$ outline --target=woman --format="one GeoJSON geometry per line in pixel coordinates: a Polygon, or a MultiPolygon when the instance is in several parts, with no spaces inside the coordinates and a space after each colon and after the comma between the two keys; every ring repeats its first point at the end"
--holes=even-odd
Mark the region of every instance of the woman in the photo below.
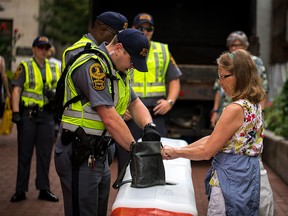
{"type": "Polygon", "coordinates": [[[256,66],[248,52],[240,49],[231,53],[226,52],[217,59],[219,83],[227,95],[232,98],[232,103],[225,108],[211,135],[203,138],[187,146],[180,148],[173,148],[165,145],[162,151],[162,155],[164,159],[173,159],[181,157],[187,158],[191,160],[208,160],[214,156],[211,169],[209,171],[205,180],[207,192],[210,199],[208,207],[208,215],[259,215],[260,189],[260,168],[259,157],[263,149],[264,123],[260,102],[265,98],[265,92],[261,85],[261,81],[256,66]]]}
{"type": "MultiPolygon", "coordinates": [[[[0,71],[2,83],[4,87],[6,94],[10,99],[11,96],[9,86],[9,85],[6,73],[5,61],[4,57],[0,56],[0,71]]],[[[2,97],[1,92],[2,94],[1,87],[0,85],[0,105],[1,103],[1,99],[6,97],[2,97]]]]}

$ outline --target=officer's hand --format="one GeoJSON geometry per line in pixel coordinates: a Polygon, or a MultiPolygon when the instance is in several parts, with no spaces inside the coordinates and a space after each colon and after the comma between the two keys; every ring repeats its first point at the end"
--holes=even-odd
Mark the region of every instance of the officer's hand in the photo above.
{"type": "Polygon", "coordinates": [[[156,125],[152,123],[147,124],[144,128],[144,133],[142,137],[142,141],[159,141],[161,140],[161,136],[156,129],[156,125]]]}
{"type": "Polygon", "coordinates": [[[21,119],[21,116],[19,112],[13,112],[12,117],[12,122],[16,123],[16,124],[20,123],[21,119]]]}

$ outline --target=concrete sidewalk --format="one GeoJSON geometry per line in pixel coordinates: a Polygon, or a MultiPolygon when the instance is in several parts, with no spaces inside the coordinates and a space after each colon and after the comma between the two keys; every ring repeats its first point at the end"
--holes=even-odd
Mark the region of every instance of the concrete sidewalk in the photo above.
{"type": "MultiPolygon", "coordinates": [[[[54,167],[54,155],[52,155],[50,170],[50,177],[51,191],[60,198],[60,202],[56,203],[38,200],[38,192],[35,187],[35,155],[32,159],[29,187],[29,191],[26,194],[27,200],[16,203],[11,203],[10,199],[15,191],[15,187],[17,171],[17,147],[16,134],[17,136],[16,126],[14,125],[12,133],[8,136],[0,135],[0,213],[1,216],[64,216],[63,201],[59,179],[54,167]]],[[[192,175],[196,199],[196,203],[199,216],[203,216],[206,215],[208,202],[207,203],[207,198],[204,192],[204,177],[210,165],[210,161],[202,161],[200,162],[192,162],[192,175]]],[[[283,216],[288,215],[288,187],[269,167],[265,166],[269,174],[269,178],[273,189],[275,202],[275,216],[283,216]]],[[[117,191],[111,188],[109,204],[107,215],[110,215],[112,205],[115,199],[117,191]]],[[[117,160],[115,160],[111,166],[112,176],[112,184],[117,176],[116,175],[117,160]]]]}

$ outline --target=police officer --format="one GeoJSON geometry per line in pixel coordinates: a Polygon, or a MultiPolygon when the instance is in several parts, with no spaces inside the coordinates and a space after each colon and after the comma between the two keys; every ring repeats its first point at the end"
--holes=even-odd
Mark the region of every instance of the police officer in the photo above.
{"type": "MultiPolygon", "coordinates": [[[[131,84],[133,89],[145,105],[150,111],[153,118],[153,122],[157,125],[157,129],[162,137],[167,137],[167,131],[166,122],[167,114],[172,108],[178,97],[180,90],[180,77],[182,74],[171,54],[168,49],[168,45],[163,43],[152,41],[152,37],[154,32],[154,21],[152,16],[147,13],[140,13],[133,19],[133,27],[143,32],[147,38],[150,44],[148,54],[147,61],[148,73],[142,73],[136,70],[131,75],[131,84]]],[[[126,122],[135,140],[140,139],[143,132],[141,128],[139,128],[131,118],[129,111],[126,111],[125,118],[126,122]]],[[[118,173],[124,167],[129,157],[126,151],[120,146],[116,145],[118,157],[118,173]]]]}
{"type": "Polygon", "coordinates": [[[111,11],[106,11],[108,12],[104,12],[97,16],[95,21],[94,22],[90,32],[86,34],[78,41],[64,51],[62,57],[62,71],[63,71],[66,65],[71,58],[71,57],[75,55],[84,49],[88,42],[89,44],[90,42],[91,46],[98,46],[104,42],[105,41],[109,43],[118,32],[127,28],[128,26],[128,21],[126,17],[121,14],[117,12],[111,11]]]}
{"type": "Polygon", "coordinates": [[[12,93],[12,104],[13,114],[12,121],[17,124],[18,140],[18,166],[16,188],[16,193],[11,197],[11,202],[16,202],[27,199],[25,194],[28,190],[28,188],[31,160],[33,153],[34,145],[36,149],[36,158],[37,162],[36,171],[36,188],[40,191],[38,199],[56,202],[59,200],[50,190],[49,175],[49,169],[55,134],[55,126],[52,109],[52,102],[58,79],[60,78],[60,67],[55,63],[50,63],[46,57],[48,50],[51,46],[47,37],[43,36],[38,36],[33,42],[32,46],[33,58],[20,63],[12,81],[13,88],[12,93]]]}
{"type": "MultiPolygon", "coordinates": [[[[105,42],[95,49],[98,54],[85,54],[80,56],[71,66],[68,71],[66,79],[65,103],[79,94],[81,99],[73,103],[64,110],[59,134],[55,150],[55,164],[57,172],[60,178],[64,200],[64,205],[65,215],[91,215],[102,216],[107,214],[107,209],[110,186],[111,175],[107,157],[107,147],[112,137],[128,152],[135,141],[123,119],[127,107],[138,126],[144,129],[145,125],[151,125],[152,119],[148,110],[137,96],[130,86],[128,73],[133,66],[140,71],[147,71],[147,66],[145,61],[149,46],[147,39],[143,33],[135,29],[125,29],[117,34],[108,45],[105,42]]],[[[143,136],[143,140],[160,140],[160,134],[153,128],[146,126],[143,136]]]]}
{"type": "MultiPolygon", "coordinates": [[[[111,11],[106,11],[97,16],[93,24],[91,31],[83,36],[82,38],[71,46],[66,49],[63,53],[62,60],[62,72],[70,59],[85,48],[89,43],[92,48],[92,46],[97,47],[105,41],[109,43],[118,32],[127,28],[128,26],[128,22],[127,18],[123,15],[117,12],[111,11]]],[[[114,141],[110,143],[108,154],[109,164],[111,164],[113,160],[115,149],[114,141]]]]}

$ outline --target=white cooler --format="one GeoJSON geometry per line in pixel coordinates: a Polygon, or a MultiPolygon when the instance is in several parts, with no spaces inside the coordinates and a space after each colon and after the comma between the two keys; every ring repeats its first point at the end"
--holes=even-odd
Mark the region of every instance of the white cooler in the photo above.
{"type": "MultiPolygon", "coordinates": [[[[197,210],[196,206],[194,189],[192,179],[192,173],[190,161],[191,160],[180,158],[172,160],[164,160],[166,182],[175,183],[175,185],[156,186],[148,188],[134,188],[130,187],[131,183],[127,183],[121,186],[112,207],[112,211],[110,216],[193,216],[197,215],[197,210]]],[[[178,139],[162,138],[161,141],[164,145],[171,145],[169,146],[179,147],[187,145],[186,141],[178,139]]],[[[129,166],[128,166],[123,180],[131,179],[130,170],[129,166]]]]}

